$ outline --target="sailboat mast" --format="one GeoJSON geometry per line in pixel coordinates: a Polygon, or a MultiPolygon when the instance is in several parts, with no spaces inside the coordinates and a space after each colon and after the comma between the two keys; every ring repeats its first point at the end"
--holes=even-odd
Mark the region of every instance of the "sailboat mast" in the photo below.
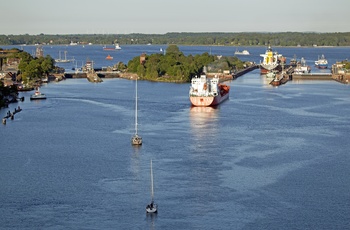
{"type": "Polygon", "coordinates": [[[152,159],[151,161],[151,200],[153,203],[154,196],[153,181],[153,172],[152,163],[152,159]]]}
{"type": "Polygon", "coordinates": [[[138,92],[137,87],[137,78],[139,77],[136,77],[136,91],[135,96],[136,94],[135,110],[135,133],[137,136],[137,106],[138,108],[137,103],[137,96],[138,98],[137,90],[138,92]]]}

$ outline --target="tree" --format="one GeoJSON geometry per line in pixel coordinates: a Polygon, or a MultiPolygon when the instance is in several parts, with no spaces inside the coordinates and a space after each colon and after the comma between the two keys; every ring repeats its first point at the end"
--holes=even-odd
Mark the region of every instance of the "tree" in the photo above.
{"type": "Polygon", "coordinates": [[[41,78],[43,72],[40,63],[36,60],[32,60],[26,67],[24,72],[23,74],[30,80],[37,80],[41,78]]]}

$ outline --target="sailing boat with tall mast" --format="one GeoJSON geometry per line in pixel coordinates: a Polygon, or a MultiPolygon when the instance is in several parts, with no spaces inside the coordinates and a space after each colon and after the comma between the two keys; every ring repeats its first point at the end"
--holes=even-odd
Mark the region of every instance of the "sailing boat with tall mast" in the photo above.
{"type": "Polygon", "coordinates": [[[154,201],[154,195],[153,178],[153,174],[152,159],[150,164],[151,166],[151,203],[146,206],[146,212],[149,213],[157,213],[157,209],[158,207],[156,203],[154,201]]]}
{"type": "Polygon", "coordinates": [[[67,63],[72,61],[74,60],[67,59],[67,51],[64,51],[64,54],[65,58],[63,59],[61,59],[61,51],[59,51],[59,58],[54,60],[56,61],[54,62],[59,63],[67,63]]]}
{"type": "Polygon", "coordinates": [[[137,114],[138,106],[137,100],[138,102],[137,85],[137,78],[139,77],[136,77],[135,90],[136,88],[135,93],[135,133],[132,138],[131,141],[133,146],[134,145],[142,145],[142,137],[138,135],[138,123],[137,116],[138,118],[137,114]]]}

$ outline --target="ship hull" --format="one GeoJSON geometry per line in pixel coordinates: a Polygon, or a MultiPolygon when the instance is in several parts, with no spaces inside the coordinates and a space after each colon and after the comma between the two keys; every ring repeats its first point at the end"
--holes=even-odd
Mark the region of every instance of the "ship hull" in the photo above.
{"type": "Polygon", "coordinates": [[[41,100],[46,99],[46,96],[45,95],[42,95],[38,96],[32,96],[31,95],[30,100],[41,100]]]}
{"type": "Polygon", "coordinates": [[[316,65],[316,68],[322,69],[326,69],[329,67],[326,65],[318,64],[320,65],[316,65]]]}
{"type": "Polygon", "coordinates": [[[190,96],[190,100],[192,105],[194,106],[201,107],[205,107],[214,106],[218,105],[229,98],[229,87],[225,85],[225,86],[221,88],[221,93],[220,93],[216,96],[190,96]]]}
{"type": "Polygon", "coordinates": [[[266,74],[270,72],[271,71],[275,71],[273,70],[280,71],[281,71],[281,69],[280,65],[265,65],[261,64],[260,67],[260,73],[262,74],[266,74]]]}

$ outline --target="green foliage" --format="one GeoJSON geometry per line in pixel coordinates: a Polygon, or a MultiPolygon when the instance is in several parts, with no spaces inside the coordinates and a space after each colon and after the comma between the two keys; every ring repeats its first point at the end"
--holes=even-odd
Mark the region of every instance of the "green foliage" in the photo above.
{"type": "Polygon", "coordinates": [[[350,62],[347,61],[345,64],[345,67],[344,68],[348,70],[350,70],[350,62]]]}
{"type": "Polygon", "coordinates": [[[242,69],[244,63],[236,57],[227,58],[223,58],[220,60],[215,56],[204,53],[201,55],[196,55],[194,56],[190,55],[186,57],[179,49],[176,45],[169,45],[165,55],[159,53],[150,55],[146,55],[146,60],[144,64],[140,64],[140,58],[136,57],[128,62],[128,71],[130,72],[137,73],[142,79],[163,81],[162,80],[172,81],[189,82],[193,76],[199,75],[203,70],[204,66],[214,63],[213,66],[215,65],[220,66],[222,72],[223,70],[242,69]]]}
{"type": "Polygon", "coordinates": [[[46,57],[35,58],[33,57],[28,53],[23,51],[17,50],[17,52],[13,52],[12,56],[11,57],[19,58],[20,60],[18,67],[19,73],[22,77],[22,80],[26,82],[29,81],[35,81],[41,79],[42,76],[48,74],[55,68],[54,63],[55,65],[54,59],[50,57],[52,56],[47,55],[46,57]]]}
{"type": "Polygon", "coordinates": [[[285,32],[269,33],[249,32],[241,33],[177,33],[155,34],[96,34],[81,34],[59,35],[42,34],[36,35],[0,35],[0,45],[40,44],[59,45],[68,44],[72,41],[81,44],[91,43],[108,45],[117,42],[120,44],[170,44],[193,45],[214,45],[237,46],[265,46],[269,44],[276,46],[312,46],[315,44],[319,46],[350,46],[350,32],[338,33],[319,33],[311,32],[307,33],[297,32],[285,32]]]}
{"type": "Polygon", "coordinates": [[[40,64],[40,68],[41,66],[42,73],[47,74],[53,70],[54,68],[54,66],[55,62],[53,58],[51,58],[48,54],[45,58],[43,57],[39,58],[38,61],[40,64]]]}

